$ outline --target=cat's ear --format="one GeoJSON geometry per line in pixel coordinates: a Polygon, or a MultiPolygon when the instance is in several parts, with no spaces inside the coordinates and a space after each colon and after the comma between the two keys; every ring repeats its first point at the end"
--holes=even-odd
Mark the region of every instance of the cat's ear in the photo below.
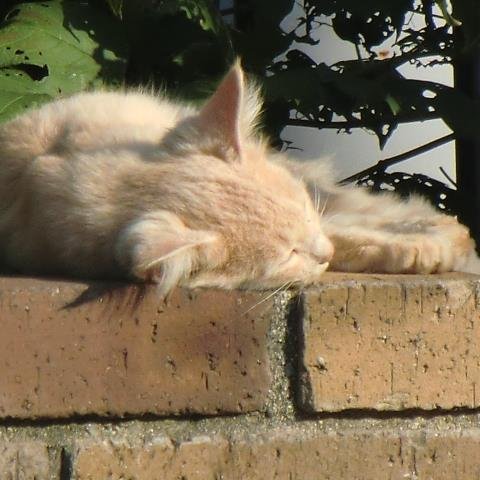
{"type": "Polygon", "coordinates": [[[228,72],[212,96],[199,112],[198,124],[200,129],[204,131],[208,137],[219,139],[227,150],[234,154],[229,157],[240,159],[242,155],[242,140],[252,133],[261,107],[261,103],[257,93],[253,87],[245,84],[243,71],[238,60],[228,72]]]}
{"type": "Polygon", "coordinates": [[[137,278],[158,283],[159,292],[162,296],[166,295],[183,280],[187,279],[200,261],[204,261],[208,256],[204,250],[219,240],[218,235],[214,233],[189,229],[176,215],[166,211],[158,211],[146,215],[134,222],[122,232],[116,246],[116,255],[118,260],[137,278]]]}

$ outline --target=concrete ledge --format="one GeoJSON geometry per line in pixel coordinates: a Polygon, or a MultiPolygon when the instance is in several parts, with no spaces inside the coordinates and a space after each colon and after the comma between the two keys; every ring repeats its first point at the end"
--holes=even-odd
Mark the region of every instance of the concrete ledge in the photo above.
{"type": "Polygon", "coordinates": [[[320,284],[301,292],[271,294],[267,292],[226,292],[214,290],[176,291],[167,304],[160,303],[153,287],[119,284],[93,284],[21,278],[0,278],[0,479],[73,480],[135,479],[139,480],[200,479],[247,480],[400,479],[470,480],[479,476],[480,414],[477,387],[480,381],[480,277],[453,274],[437,276],[383,276],[328,274],[320,284]]]}
{"type": "Polygon", "coordinates": [[[47,480],[59,478],[60,472],[60,457],[54,449],[50,449],[46,443],[38,441],[21,441],[19,442],[6,443],[0,442],[0,478],[3,480],[47,480]]]}
{"type": "Polygon", "coordinates": [[[91,284],[22,278],[0,278],[0,418],[61,418],[84,415],[117,417],[148,414],[165,416],[189,413],[209,415],[263,411],[269,398],[279,402],[295,403],[295,397],[281,394],[275,399],[275,392],[293,392],[290,385],[272,386],[272,371],[277,382],[291,382],[301,409],[307,412],[334,412],[353,409],[383,410],[477,408],[479,403],[477,390],[480,380],[480,284],[479,277],[455,274],[436,276],[384,276],[327,274],[322,283],[282,302],[264,292],[227,292],[218,290],[176,291],[166,304],[160,302],[153,287],[123,284],[91,284]],[[281,329],[272,328],[274,318],[284,318],[281,329]],[[282,355],[270,356],[274,343],[282,355]],[[297,354],[299,365],[291,364],[297,354]]]}
{"type": "Polygon", "coordinates": [[[312,412],[332,412],[350,409],[364,409],[401,411],[405,409],[429,409],[478,408],[480,401],[480,296],[480,283],[478,277],[456,274],[436,276],[409,276],[337,275],[335,280],[305,291],[302,297],[303,316],[301,337],[303,348],[301,356],[300,399],[303,408],[312,412]]]}
{"type": "Polygon", "coordinates": [[[269,389],[270,379],[267,350],[267,339],[272,301],[267,301],[250,310],[263,296],[259,293],[243,293],[201,290],[194,292],[177,290],[166,305],[160,303],[154,288],[129,285],[86,284],[21,278],[0,278],[0,417],[21,418],[49,417],[54,418],[82,415],[115,416],[150,414],[160,415],[237,413],[262,409],[269,389]]]}

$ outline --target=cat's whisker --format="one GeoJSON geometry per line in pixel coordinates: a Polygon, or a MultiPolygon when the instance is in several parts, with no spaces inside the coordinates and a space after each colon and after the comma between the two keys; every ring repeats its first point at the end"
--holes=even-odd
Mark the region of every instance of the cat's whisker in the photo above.
{"type": "Polygon", "coordinates": [[[245,315],[258,306],[264,303],[276,294],[283,290],[284,291],[286,290],[292,285],[293,281],[290,281],[286,282],[282,285],[272,292],[270,292],[267,296],[263,298],[258,302],[256,303],[244,312],[243,315],[245,315]]]}
{"type": "Polygon", "coordinates": [[[313,187],[313,203],[315,211],[317,211],[318,213],[317,206],[317,188],[315,184],[313,187]]]}
{"type": "Polygon", "coordinates": [[[317,185],[314,185],[314,206],[315,210],[318,214],[319,211],[320,201],[320,196],[318,190],[317,185]]]}
{"type": "Polygon", "coordinates": [[[321,218],[323,218],[324,213],[326,209],[327,204],[329,199],[329,195],[327,195],[327,197],[323,205],[321,212],[319,212],[320,219],[321,218]]]}
{"type": "Polygon", "coordinates": [[[341,216],[341,214],[336,214],[332,215],[328,217],[323,221],[323,225],[327,225],[328,224],[335,218],[341,216]]]}
{"type": "Polygon", "coordinates": [[[296,282],[294,281],[290,281],[284,288],[281,292],[283,293],[284,292],[290,289],[290,287],[296,282]]]}

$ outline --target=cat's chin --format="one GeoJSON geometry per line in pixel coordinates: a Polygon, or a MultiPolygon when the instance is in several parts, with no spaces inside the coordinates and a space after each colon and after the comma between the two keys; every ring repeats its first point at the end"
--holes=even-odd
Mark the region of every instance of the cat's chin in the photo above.
{"type": "Polygon", "coordinates": [[[310,272],[301,271],[298,275],[283,275],[268,277],[262,277],[251,279],[247,279],[243,276],[239,275],[210,273],[204,273],[188,279],[181,282],[181,286],[189,288],[219,288],[229,290],[239,289],[244,290],[282,290],[294,287],[308,286],[321,280],[322,276],[329,266],[329,262],[316,265],[310,272]]]}
{"type": "Polygon", "coordinates": [[[301,271],[298,275],[288,275],[269,278],[262,278],[245,282],[240,287],[244,289],[265,290],[281,290],[296,287],[308,286],[320,281],[324,273],[329,268],[329,261],[321,264],[317,264],[313,270],[310,272],[301,271]]]}

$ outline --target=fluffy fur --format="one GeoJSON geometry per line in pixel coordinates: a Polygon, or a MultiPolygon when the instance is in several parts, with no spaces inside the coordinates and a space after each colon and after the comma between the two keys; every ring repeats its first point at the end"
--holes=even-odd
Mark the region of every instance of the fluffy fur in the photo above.
{"type": "Polygon", "coordinates": [[[263,139],[254,133],[261,104],[255,90],[245,84],[239,64],[232,68],[211,98],[199,109],[141,92],[103,92],[83,93],[42,106],[0,126],[0,252],[6,265],[26,273],[51,273],[90,278],[135,278],[158,283],[162,294],[167,294],[174,286],[277,287],[295,282],[312,283],[329,267],[349,271],[406,272],[434,272],[465,268],[470,258],[475,258],[473,244],[466,228],[417,199],[402,203],[389,195],[381,200],[357,189],[337,187],[322,163],[299,164],[270,151],[263,139]]]}

